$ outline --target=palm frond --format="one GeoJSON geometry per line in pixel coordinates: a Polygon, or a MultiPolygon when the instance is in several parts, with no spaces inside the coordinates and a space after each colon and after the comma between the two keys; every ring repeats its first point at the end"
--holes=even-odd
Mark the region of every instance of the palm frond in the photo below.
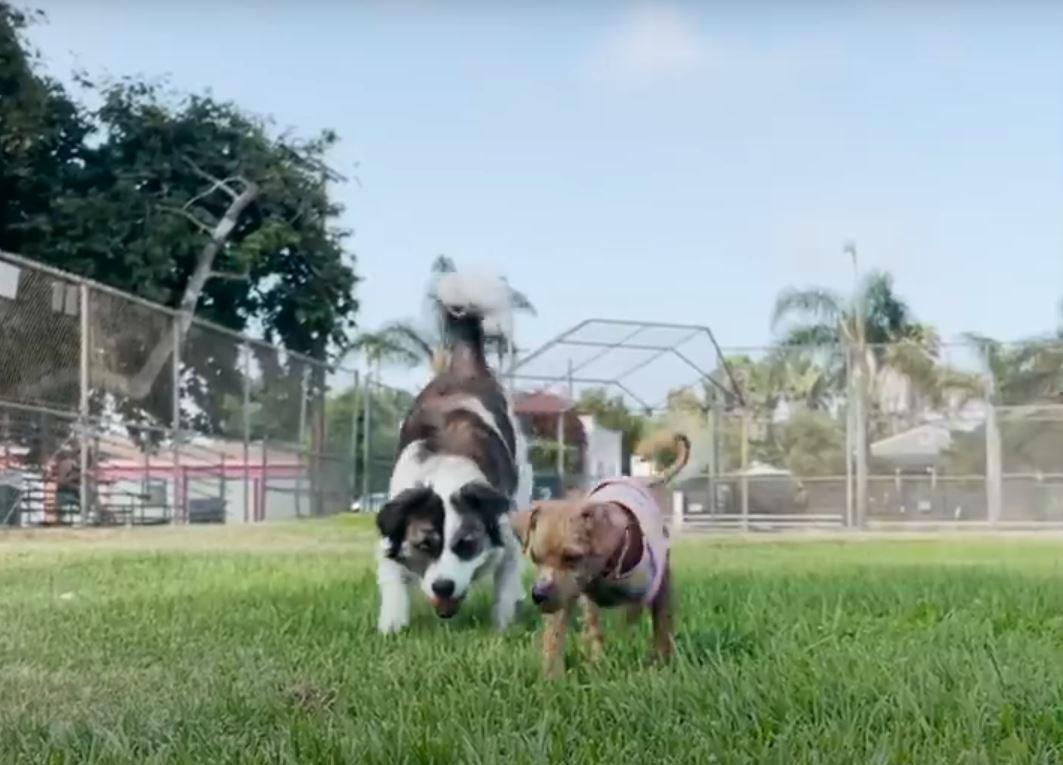
{"type": "Polygon", "coordinates": [[[382,332],[366,332],[359,335],[352,344],[353,348],[363,353],[371,364],[382,363],[392,363],[404,366],[415,367],[423,361],[422,357],[396,338],[393,334],[382,332]]]}
{"type": "Polygon", "coordinates": [[[813,287],[799,290],[792,288],[786,289],[777,297],[771,319],[771,325],[774,331],[785,321],[796,319],[816,324],[833,325],[839,321],[844,312],[844,301],[835,293],[827,289],[813,287]]]}
{"type": "Polygon", "coordinates": [[[510,304],[513,310],[523,312],[537,317],[537,310],[525,293],[508,285],[508,280],[504,279],[510,291],[510,304]]]}
{"type": "Polygon", "coordinates": [[[456,263],[453,259],[446,255],[440,253],[433,261],[431,267],[431,273],[436,276],[449,273],[453,273],[457,271],[456,263]]]}
{"type": "Polygon", "coordinates": [[[411,321],[394,321],[383,326],[378,332],[393,342],[416,352],[425,360],[431,360],[442,342],[431,332],[419,327],[411,321]]]}
{"type": "Polygon", "coordinates": [[[788,329],[782,341],[783,345],[793,348],[810,347],[826,347],[837,346],[841,344],[837,325],[819,323],[794,326],[788,329]]]}

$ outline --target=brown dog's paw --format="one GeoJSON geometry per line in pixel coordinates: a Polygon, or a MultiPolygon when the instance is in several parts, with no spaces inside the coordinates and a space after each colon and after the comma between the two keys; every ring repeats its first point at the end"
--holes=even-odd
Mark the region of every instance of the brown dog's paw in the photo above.
{"type": "Polygon", "coordinates": [[[647,657],[646,662],[647,666],[662,666],[668,664],[674,659],[675,653],[674,640],[670,640],[668,646],[662,646],[654,645],[651,649],[647,657]]]}
{"type": "Polygon", "coordinates": [[[563,661],[557,661],[547,664],[544,668],[544,675],[547,680],[554,681],[564,678],[565,670],[563,661]]]}

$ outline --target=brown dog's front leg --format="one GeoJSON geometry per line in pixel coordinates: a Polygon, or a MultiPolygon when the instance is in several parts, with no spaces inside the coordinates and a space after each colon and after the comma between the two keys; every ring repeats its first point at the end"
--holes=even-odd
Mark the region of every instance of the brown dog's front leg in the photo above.
{"type": "Polygon", "coordinates": [[[666,567],[659,590],[650,606],[653,625],[653,642],[651,652],[651,661],[663,662],[672,658],[675,649],[673,615],[673,601],[672,574],[670,564],[670,557],[665,562],[666,567]]]}
{"type": "Polygon", "coordinates": [[[582,635],[589,652],[592,661],[598,661],[604,656],[604,640],[601,622],[601,616],[600,607],[585,595],[581,596],[583,612],[583,631],[582,635]]]}
{"type": "Polygon", "coordinates": [[[567,630],[570,617],[570,606],[566,605],[546,618],[546,624],[543,636],[542,650],[545,675],[549,678],[560,678],[564,673],[564,654],[567,630]]]}

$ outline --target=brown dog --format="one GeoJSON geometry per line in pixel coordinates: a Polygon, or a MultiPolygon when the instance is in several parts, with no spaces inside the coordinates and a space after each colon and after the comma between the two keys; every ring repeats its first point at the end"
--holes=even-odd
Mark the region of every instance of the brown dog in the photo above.
{"type": "Polygon", "coordinates": [[[538,570],[531,596],[542,612],[549,617],[543,640],[543,655],[546,674],[552,677],[562,675],[565,639],[571,612],[577,600],[581,601],[584,620],[584,636],[593,660],[602,657],[603,643],[599,608],[625,606],[632,622],[648,607],[653,619],[652,660],[667,660],[674,653],[672,590],[668,533],[661,508],[650,489],[667,483],[688,463],[690,445],[685,436],[676,436],[677,459],[669,471],[648,483],[625,477],[603,480],[585,496],[537,503],[516,515],[513,527],[538,570]]]}

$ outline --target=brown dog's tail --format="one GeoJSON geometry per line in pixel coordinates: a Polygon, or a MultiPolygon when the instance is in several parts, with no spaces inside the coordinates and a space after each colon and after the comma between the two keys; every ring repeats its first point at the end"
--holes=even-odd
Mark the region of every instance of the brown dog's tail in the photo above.
{"type": "Polygon", "coordinates": [[[661,486],[670,482],[687,464],[689,460],[691,448],[689,440],[684,434],[676,434],[675,438],[676,458],[672,465],[662,473],[650,480],[648,485],[652,487],[661,486]]]}

